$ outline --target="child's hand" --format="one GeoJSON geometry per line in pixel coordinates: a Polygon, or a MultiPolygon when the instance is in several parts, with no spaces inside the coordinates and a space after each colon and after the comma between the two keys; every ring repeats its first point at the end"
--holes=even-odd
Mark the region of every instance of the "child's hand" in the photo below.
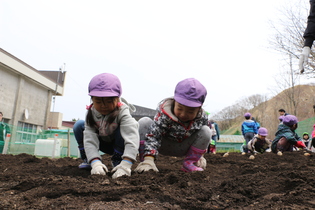
{"type": "Polygon", "coordinates": [[[145,156],[144,159],[144,161],[139,164],[135,170],[135,172],[141,173],[147,171],[152,170],[158,172],[159,172],[159,171],[156,166],[154,162],[154,157],[149,156],[145,156]]]}
{"type": "Polygon", "coordinates": [[[200,168],[206,169],[207,162],[205,158],[203,156],[197,161],[196,166],[198,167],[202,167],[200,168]]]}
{"type": "Polygon", "coordinates": [[[112,176],[113,179],[115,179],[122,176],[127,175],[127,176],[131,176],[131,169],[132,163],[130,161],[122,160],[121,163],[114,168],[113,169],[111,172],[115,172],[112,176]]]}
{"type": "Polygon", "coordinates": [[[91,165],[92,167],[91,173],[92,175],[95,174],[106,175],[106,174],[108,171],[107,167],[103,164],[102,163],[100,160],[94,160],[91,165]]]}

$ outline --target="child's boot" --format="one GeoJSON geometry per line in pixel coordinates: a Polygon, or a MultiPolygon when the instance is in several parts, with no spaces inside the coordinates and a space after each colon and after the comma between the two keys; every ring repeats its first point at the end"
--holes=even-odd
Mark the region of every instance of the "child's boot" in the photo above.
{"type": "Polygon", "coordinates": [[[188,151],[184,160],[182,169],[180,170],[187,172],[198,171],[202,171],[204,170],[200,167],[195,166],[194,163],[196,163],[206,151],[207,150],[202,150],[195,147],[191,146],[188,151]]]}
{"type": "Polygon", "coordinates": [[[91,169],[91,165],[88,163],[86,155],[84,148],[81,148],[79,147],[80,154],[81,158],[83,161],[78,167],[81,169],[91,169]]]}

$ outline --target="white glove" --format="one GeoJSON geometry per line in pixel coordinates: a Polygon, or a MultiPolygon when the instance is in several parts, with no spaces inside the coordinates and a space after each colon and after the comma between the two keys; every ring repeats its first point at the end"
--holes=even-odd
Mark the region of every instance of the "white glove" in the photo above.
{"type": "Polygon", "coordinates": [[[141,173],[147,171],[152,170],[158,172],[159,172],[159,171],[156,166],[154,162],[154,157],[150,156],[145,156],[144,159],[144,161],[142,162],[136,167],[135,172],[141,173]]]}
{"type": "Polygon", "coordinates": [[[201,157],[196,164],[197,167],[202,167],[200,168],[206,169],[207,162],[205,158],[202,156],[201,157]]]}
{"type": "Polygon", "coordinates": [[[131,169],[132,163],[130,161],[122,160],[120,164],[113,168],[111,172],[115,172],[112,176],[113,179],[115,179],[122,176],[127,175],[127,176],[131,176],[131,169]]]}
{"type": "Polygon", "coordinates": [[[310,47],[306,46],[304,47],[299,59],[299,67],[300,73],[303,73],[304,71],[305,64],[306,65],[308,64],[308,60],[310,53],[311,50],[310,47]]]}
{"type": "Polygon", "coordinates": [[[106,175],[106,174],[108,171],[107,167],[103,164],[102,163],[100,160],[94,160],[91,165],[92,167],[91,173],[92,175],[95,174],[106,175]]]}

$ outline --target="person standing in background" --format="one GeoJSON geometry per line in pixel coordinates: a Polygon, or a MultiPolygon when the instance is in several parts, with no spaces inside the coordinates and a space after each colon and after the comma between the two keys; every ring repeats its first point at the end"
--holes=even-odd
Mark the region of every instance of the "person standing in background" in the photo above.
{"type": "Polygon", "coordinates": [[[0,112],[0,154],[2,154],[3,149],[5,141],[6,135],[9,133],[11,133],[10,128],[7,124],[3,122],[3,114],[4,113],[0,112]]]}
{"type": "Polygon", "coordinates": [[[287,112],[283,109],[279,109],[278,111],[280,116],[285,116],[290,114],[286,113],[287,112]]]}
{"type": "Polygon", "coordinates": [[[256,123],[257,127],[258,130],[260,127],[260,123],[256,121],[256,120],[253,116],[251,119],[256,123]]]}
{"type": "MultiPolygon", "coordinates": [[[[250,113],[246,113],[244,114],[245,120],[242,124],[241,131],[242,129],[242,136],[243,134],[245,141],[246,139],[246,146],[250,140],[253,139],[254,135],[258,133],[257,125],[256,122],[251,119],[251,115],[250,113]]],[[[248,151],[247,147],[245,147],[243,152],[247,153],[248,151]]]]}

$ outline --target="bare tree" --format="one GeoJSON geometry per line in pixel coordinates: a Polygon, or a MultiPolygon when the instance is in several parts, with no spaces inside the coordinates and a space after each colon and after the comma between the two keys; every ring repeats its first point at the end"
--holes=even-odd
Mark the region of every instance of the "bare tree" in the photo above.
{"type": "MultiPolygon", "coordinates": [[[[280,19],[270,21],[270,25],[274,32],[274,33],[269,41],[271,48],[279,52],[284,56],[284,60],[291,64],[295,73],[299,73],[298,70],[298,60],[301,53],[303,47],[304,41],[303,35],[307,24],[307,18],[309,11],[309,6],[308,1],[303,1],[300,0],[296,1],[290,1],[279,10],[280,19]]],[[[312,51],[309,60],[309,66],[305,67],[305,71],[304,75],[307,77],[315,77],[315,71],[314,69],[315,65],[315,54],[313,50],[312,51]]]]}
{"type": "Polygon", "coordinates": [[[230,106],[223,109],[219,112],[215,114],[212,118],[213,119],[219,124],[221,130],[226,130],[239,120],[239,118],[243,116],[244,113],[258,106],[267,100],[267,98],[261,95],[257,94],[242,99],[238,101],[233,105],[230,106]]]}
{"type": "Polygon", "coordinates": [[[285,93],[284,94],[284,97],[280,100],[278,104],[279,108],[283,108],[292,114],[297,115],[297,109],[300,99],[300,87],[299,89],[300,81],[300,75],[295,73],[293,67],[292,59],[292,55],[287,55],[289,56],[288,63],[283,67],[286,69],[281,70],[277,76],[276,75],[275,79],[277,86],[278,87],[274,87],[271,91],[276,95],[281,92],[285,93]],[[289,70],[287,70],[287,65],[289,68],[289,70]]]}
{"type": "MultiPolygon", "coordinates": [[[[272,28],[275,32],[274,36],[270,39],[270,44],[273,49],[279,52],[283,55],[283,69],[275,79],[278,87],[275,94],[284,91],[285,98],[283,98],[281,108],[288,110],[291,114],[297,115],[297,109],[300,99],[299,97],[300,93],[299,88],[296,86],[300,84],[300,75],[298,69],[298,61],[304,42],[303,35],[306,27],[309,8],[305,1],[291,1],[279,10],[280,17],[277,22],[270,22],[272,28]]],[[[305,73],[306,77],[315,77],[314,64],[314,58],[312,53],[309,66],[305,68],[305,73]]]]}
{"type": "Polygon", "coordinates": [[[252,109],[256,107],[260,104],[266,100],[265,96],[259,94],[256,94],[252,95],[248,97],[242,99],[237,102],[237,104],[241,107],[243,107],[243,109],[248,110],[252,109]]]}

